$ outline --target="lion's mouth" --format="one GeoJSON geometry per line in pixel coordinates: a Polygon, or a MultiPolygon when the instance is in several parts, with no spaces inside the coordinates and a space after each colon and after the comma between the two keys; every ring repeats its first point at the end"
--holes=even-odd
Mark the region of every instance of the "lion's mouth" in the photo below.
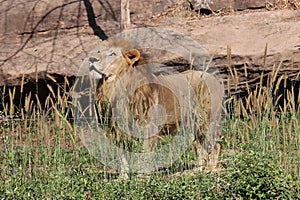
{"type": "Polygon", "coordinates": [[[105,74],[101,72],[92,64],[91,63],[89,70],[91,73],[94,73],[99,74],[97,75],[101,77],[98,79],[100,79],[106,76],[105,74]]]}
{"type": "Polygon", "coordinates": [[[96,58],[93,57],[89,58],[89,69],[90,75],[94,78],[98,80],[102,79],[106,77],[106,75],[100,71],[99,71],[95,65],[96,62],[98,62],[100,61],[96,58]]]}

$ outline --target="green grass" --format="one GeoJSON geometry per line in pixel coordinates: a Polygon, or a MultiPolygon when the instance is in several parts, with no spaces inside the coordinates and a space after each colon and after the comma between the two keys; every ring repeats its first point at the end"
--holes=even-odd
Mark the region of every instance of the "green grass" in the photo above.
{"type": "MultiPolygon", "coordinates": [[[[80,146],[69,148],[61,148],[58,143],[52,147],[44,147],[24,148],[11,150],[1,153],[0,198],[3,199],[85,199],[87,195],[94,199],[114,199],[118,198],[129,199],[197,199],[201,196],[204,199],[219,199],[232,198],[259,199],[257,198],[268,199],[276,198],[285,199],[296,199],[300,197],[300,181],[298,172],[294,171],[290,171],[286,165],[291,165],[278,160],[278,151],[260,151],[260,144],[236,145],[234,149],[235,153],[229,152],[228,148],[223,148],[221,170],[216,172],[194,172],[183,174],[165,171],[155,173],[149,176],[132,175],[130,180],[119,180],[117,174],[106,168],[91,157],[85,148],[80,146]]],[[[230,145],[225,142],[221,146],[230,145]]]]}
{"type": "MultiPolygon", "coordinates": [[[[221,170],[216,172],[209,172],[189,173],[180,176],[175,172],[164,171],[155,173],[150,176],[142,176],[132,175],[130,180],[119,180],[117,174],[111,170],[107,169],[90,156],[86,149],[78,143],[71,143],[67,135],[72,133],[61,132],[64,137],[53,138],[53,143],[49,145],[43,144],[34,144],[28,137],[25,144],[16,144],[17,139],[10,132],[0,137],[5,142],[4,148],[1,152],[0,198],[7,199],[85,199],[87,195],[97,199],[113,199],[121,197],[125,199],[198,199],[199,195],[204,199],[215,199],[230,198],[235,199],[239,197],[268,199],[278,197],[282,199],[296,199],[300,197],[299,161],[300,156],[299,149],[299,127],[295,127],[291,134],[298,134],[298,142],[294,139],[287,141],[289,147],[284,147],[283,136],[280,129],[275,131],[276,136],[272,137],[264,134],[268,131],[272,131],[267,125],[267,121],[262,121],[261,125],[249,136],[243,135],[244,126],[238,126],[235,119],[228,119],[224,128],[224,137],[222,143],[221,170]]],[[[15,122],[9,126],[9,130],[17,130],[19,125],[15,122]]]]}
{"type": "MultiPolygon", "coordinates": [[[[130,174],[130,180],[122,180],[115,171],[104,166],[91,156],[87,150],[82,144],[73,126],[66,117],[71,110],[70,94],[66,93],[59,97],[56,103],[49,97],[46,102],[46,108],[42,110],[39,103],[33,104],[29,96],[23,109],[18,111],[20,116],[18,120],[9,120],[9,116],[16,114],[16,107],[12,107],[0,100],[5,108],[5,112],[1,114],[0,127],[0,199],[300,199],[300,108],[296,106],[300,103],[300,97],[294,98],[293,93],[286,91],[286,103],[282,106],[277,105],[278,89],[281,80],[269,79],[270,83],[268,87],[261,85],[247,94],[244,101],[230,94],[225,104],[228,107],[222,130],[220,163],[216,171],[209,171],[195,172],[192,167],[195,159],[192,152],[188,152],[170,168],[147,175],[130,174]]],[[[10,98],[14,98],[12,93],[10,98]]]]}

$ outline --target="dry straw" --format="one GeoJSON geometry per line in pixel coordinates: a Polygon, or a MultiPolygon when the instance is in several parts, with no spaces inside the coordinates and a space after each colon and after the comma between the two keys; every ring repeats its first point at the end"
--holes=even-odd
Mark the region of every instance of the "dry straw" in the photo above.
{"type": "MultiPolygon", "coordinates": [[[[228,97],[225,103],[227,119],[224,124],[224,130],[229,129],[231,133],[224,133],[224,138],[232,143],[232,146],[223,146],[223,149],[228,150],[234,149],[241,143],[245,145],[250,144],[256,144],[259,151],[264,152],[274,152],[277,158],[276,162],[284,167],[289,171],[296,173],[300,173],[299,167],[300,153],[300,125],[300,94],[295,93],[295,88],[300,86],[295,84],[288,87],[288,75],[281,73],[282,65],[281,61],[278,66],[273,66],[273,70],[269,73],[261,74],[256,84],[245,82],[241,83],[235,68],[232,64],[230,48],[228,46],[228,67],[229,71],[227,83],[228,97]],[[234,94],[234,91],[239,91],[241,84],[245,85],[245,96],[241,98],[234,94]]],[[[26,153],[32,153],[34,162],[31,168],[47,167],[47,161],[43,162],[39,159],[40,152],[36,154],[36,148],[42,149],[42,153],[48,158],[55,157],[59,160],[57,151],[60,152],[80,147],[82,145],[72,124],[72,119],[67,119],[73,111],[71,99],[72,89],[68,92],[66,88],[71,86],[66,77],[63,84],[59,86],[54,77],[48,75],[48,78],[58,85],[54,89],[53,84],[47,84],[50,93],[44,102],[41,102],[37,96],[30,93],[25,97],[24,107],[20,110],[13,103],[15,99],[16,88],[8,91],[9,97],[9,102],[1,102],[6,111],[4,115],[7,117],[20,111],[21,117],[17,120],[9,121],[4,123],[2,119],[0,130],[1,134],[0,144],[7,152],[14,151],[21,147],[26,153]]],[[[246,65],[243,68],[245,77],[249,76],[246,65]]],[[[20,88],[22,94],[24,87],[24,78],[22,78],[22,84],[20,88]]],[[[266,65],[266,58],[263,64],[266,65]]]]}

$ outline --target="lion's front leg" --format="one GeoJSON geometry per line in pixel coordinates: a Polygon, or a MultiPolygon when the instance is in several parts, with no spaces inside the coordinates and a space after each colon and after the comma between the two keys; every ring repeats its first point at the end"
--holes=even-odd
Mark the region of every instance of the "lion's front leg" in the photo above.
{"type": "Polygon", "coordinates": [[[130,141],[130,136],[124,136],[126,135],[117,125],[116,121],[113,119],[112,118],[111,123],[113,126],[114,137],[112,137],[117,146],[119,146],[119,147],[121,150],[119,154],[119,161],[120,165],[119,170],[120,168],[120,174],[119,179],[123,180],[127,180],[129,178],[129,174],[130,170],[129,162],[126,157],[125,153],[127,152],[125,151],[130,151],[132,148],[130,141]]]}
{"type": "Polygon", "coordinates": [[[125,154],[121,154],[120,158],[121,157],[120,175],[120,178],[125,180],[129,179],[129,164],[126,158],[125,154]]]}
{"type": "Polygon", "coordinates": [[[159,141],[159,137],[155,136],[147,138],[144,140],[144,150],[147,151],[154,151],[152,150],[156,149],[157,145],[159,141]]]}
{"type": "Polygon", "coordinates": [[[218,144],[217,142],[211,152],[208,153],[203,147],[203,145],[198,142],[194,142],[194,144],[193,146],[197,156],[198,162],[198,168],[194,169],[197,171],[202,171],[205,169],[212,170],[216,168],[219,162],[220,146],[219,142],[218,144]]]}
{"type": "Polygon", "coordinates": [[[193,148],[197,158],[197,163],[198,167],[194,170],[199,171],[203,171],[205,167],[206,163],[207,152],[204,149],[201,143],[197,141],[196,140],[193,144],[193,148]]]}
{"type": "Polygon", "coordinates": [[[210,153],[208,157],[207,163],[207,167],[210,169],[212,169],[216,168],[219,162],[220,149],[221,147],[219,143],[216,143],[214,147],[210,153]]]}

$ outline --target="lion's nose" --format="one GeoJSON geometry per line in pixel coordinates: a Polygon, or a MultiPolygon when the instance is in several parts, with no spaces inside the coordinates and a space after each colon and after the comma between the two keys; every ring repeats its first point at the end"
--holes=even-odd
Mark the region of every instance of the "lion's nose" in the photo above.
{"type": "Polygon", "coordinates": [[[95,62],[99,62],[99,59],[92,57],[90,57],[89,60],[89,62],[94,63],[95,62]]]}

